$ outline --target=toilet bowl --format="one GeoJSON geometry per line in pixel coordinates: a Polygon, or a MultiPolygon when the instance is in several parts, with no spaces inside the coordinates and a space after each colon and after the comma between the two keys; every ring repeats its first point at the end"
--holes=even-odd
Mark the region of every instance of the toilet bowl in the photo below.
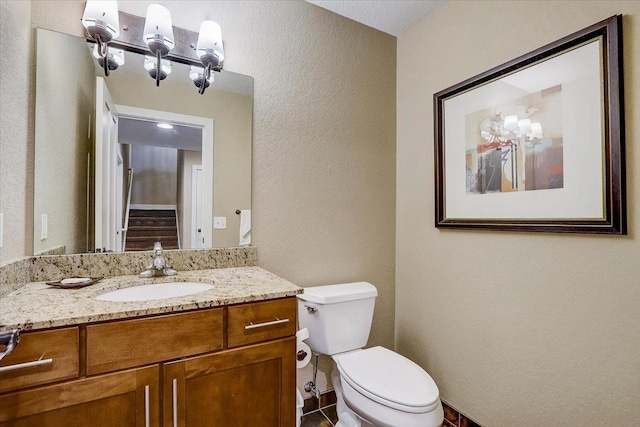
{"type": "Polygon", "coordinates": [[[358,350],[345,354],[332,356],[337,366],[331,376],[334,388],[340,388],[340,396],[344,400],[346,407],[365,423],[360,425],[356,422],[338,424],[342,427],[353,427],[364,425],[387,427],[424,427],[441,426],[443,418],[443,410],[437,386],[429,374],[412,361],[384,347],[374,347],[363,350],[358,350]]]}
{"type": "Polygon", "coordinates": [[[444,416],[437,386],[427,372],[410,360],[384,347],[363,348],[368,339],[377,289],[368,282],[353,283],[306,288],[304,294],[298,296],[299,319],[301,328],[308,327],[310,336],[307,342],[313,351],[332,356],[335,366],[331,376],[337,399],[338,427],[441,427],[444,416]]]}

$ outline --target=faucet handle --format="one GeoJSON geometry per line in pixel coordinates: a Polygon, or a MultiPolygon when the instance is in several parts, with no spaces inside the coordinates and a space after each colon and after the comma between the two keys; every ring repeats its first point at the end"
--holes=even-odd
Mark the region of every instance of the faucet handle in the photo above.
{"type": "Polygon", "coordinates": [[[154,243],[154,247],[153,250],[156,251],[163,251],[163,249],[160,241],[154,243]]]}

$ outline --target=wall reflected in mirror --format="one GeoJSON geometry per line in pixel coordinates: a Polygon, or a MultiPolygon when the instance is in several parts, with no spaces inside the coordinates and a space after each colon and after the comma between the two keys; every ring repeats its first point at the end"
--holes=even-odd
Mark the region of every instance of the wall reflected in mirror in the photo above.
{"type": "Polygon", "coordinates": [[[165,248],[230,247],[239,245],[240,216],[235,211],[251,209],[251,162],[253,77],[224,71],[215,74],[214,80],[202,96],[189,76],[190,66],[171,62],[168,76],[157,86],[144,67],[145,56],[124,51],[124,63],[106,77],[92,53],[93,45],[76,36],[39,29],[37,35],[34,224],[34,254],[54,254],[151,249],[153,241],[162,241],[165,248]],[[227,223],[225,228],[214,227],[214,217],[217,225],[227,223]]]}

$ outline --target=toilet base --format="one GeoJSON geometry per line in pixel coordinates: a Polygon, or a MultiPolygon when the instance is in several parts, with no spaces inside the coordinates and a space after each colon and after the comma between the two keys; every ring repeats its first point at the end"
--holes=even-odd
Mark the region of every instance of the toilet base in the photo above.
{"type": "Polygon", "coordinates": [[[331,375],[332,382],[336,396],[336,410],[338,418],[338,422],[334,427],[368,427],[372,425],[368,423],[363,424],[363,420],[347,407],[346,403],[344,400],[342,386],[339,372],[336,366],[334,368],[331,375]]]}
{"type": "MultiPolygon", "coordinates": [[[[336,395],[336,409],[338,417],[338,422],[335,427],[441,427],[444,417],[444,413],[442,405],[439,400],[434,406],[433,410],[427,413],[415,414],[410,414],[398,412],[391,416],[385,415],[376,416],[375,412],[381,410],[385,412],[390,409],[380,406],[373,407],[366,405],[371,409],[375,409],[374,413],[369,414],[377,420],[370,421],[363,418],[363,414],[357,413],[348,406],[345,397],[345,393],[344,386],[349,388],[348,392],[352,397],[356,395],[358,399],[366,399],[350,387],[348,383],[343,383],[336,365],[332,371],[331,378],[336,395]],[[385,418],[387,422],[382,421],[385,418]]],[[[356,409],[359,403],[353,403],[356,409]]]]}

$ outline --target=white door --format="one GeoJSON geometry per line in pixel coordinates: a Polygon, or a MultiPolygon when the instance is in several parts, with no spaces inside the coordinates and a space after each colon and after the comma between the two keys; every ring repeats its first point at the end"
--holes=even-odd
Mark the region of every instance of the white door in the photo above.
{"type": "Polygon", "coordinates": [[[95,145],[95,176],[94,180],[95,210],[95,250],[100,252],[117,250],[117,235],[118,231],[116,210],[117,162],[117,152],[116,148],[118,131],[118,118],[116,109],[103,78],[96,77],[96,122],[95,145]]]}
{"type": "Polygon", "coordinates": [[[124,181],[124,164],[121,152],[118,149],[117,155],[116,178],[116,188],[115,186],[116,194],[115,202],[116,240],[116,251],[121,252],[124,250],[123,245],[123,199],[124,187],[123,189],[124,181]]]}
{"type": "Polygon", "coordinates": [[[191,194],[192,204],[192,220],[191,224],[192,248],[203,248],[203,236],[202,193],[202,165],[193,165],[192,170],[192,190],[191,194]]]}

